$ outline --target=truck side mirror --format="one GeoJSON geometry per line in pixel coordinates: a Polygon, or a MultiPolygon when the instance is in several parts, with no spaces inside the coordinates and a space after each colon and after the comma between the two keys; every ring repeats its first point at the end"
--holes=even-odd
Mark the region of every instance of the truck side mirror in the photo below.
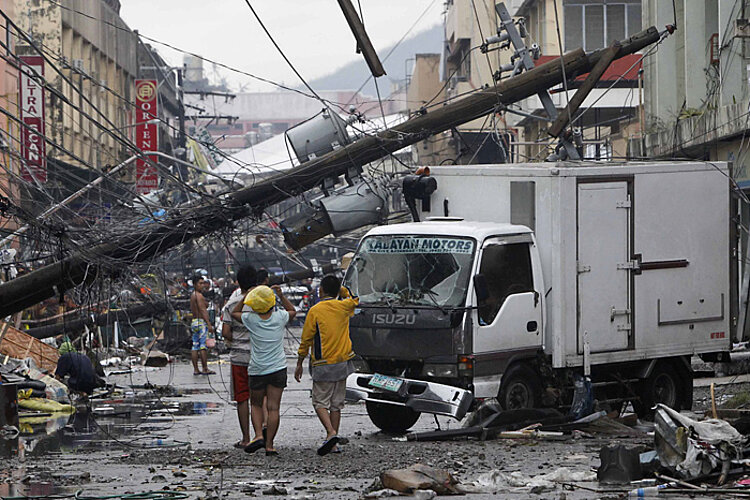
{"type": "Polygon", "coordinates": [[[478,303],[483,304],[490,296],[486,280],[483,274],[476,274],[473,279],[474,288],[478,303]]]}

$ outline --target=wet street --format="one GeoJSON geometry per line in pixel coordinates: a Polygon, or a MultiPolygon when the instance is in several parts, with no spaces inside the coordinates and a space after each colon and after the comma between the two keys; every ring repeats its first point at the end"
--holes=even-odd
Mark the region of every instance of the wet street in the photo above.
{"type": "MultiPolygon", "coordinates": [[[[217,374],[209,377],[193,376],[191,363],[182,360],[162,368],[110,376],[108,380],[127,389],[112,399],[92,400],[92,411],[53,419],[22,419],[22,454],[5,462],[0,480],[0,497],[70,494],[83,489],[82,496],[120,495],[159,490],[179,491],[195,498],[237,498],[275,494],[298,498],[360,498],[382,471],[420,463],[451,471],[463,484],[471,482],[492,471],[507,473],[518,472],[531,477],[565,468],[569,471],[588,472],[598,464],[599,447],[613,439],[610,435],[548,442],[525,440],[410,442],[380,433],[369,420],[363,404],[350,405],[344,411],[341,434],[351,439],[341,453],[320,457],[314,453],[324,436],[310,403],[311,380],[307,374],[300,385],[292,379],[294,358],[288,359],[289,382],[282,401],[281,427],[276,444],[281,456],[268,458],[261,452],[251,455],[231,447],[240,437],[235,408],[229,400],[229,364],[224,360],[210,364],[217,374]]],[[[594,493],[579,487],[598,488],[596,481],[568,487],[561,484],[535,491],[547,498],[590,498],[594,493]]],[[[504,498],[527,498],[530,488],[485,487],[504,498]]],[[[423,415],[413,430],[436,430],[435,418],[423,415]]],[[[458,427],[459,423],[440,418],[441,429],[458,427]]],[[[649,442],[646,437],[628,442],[649,442]]]]}

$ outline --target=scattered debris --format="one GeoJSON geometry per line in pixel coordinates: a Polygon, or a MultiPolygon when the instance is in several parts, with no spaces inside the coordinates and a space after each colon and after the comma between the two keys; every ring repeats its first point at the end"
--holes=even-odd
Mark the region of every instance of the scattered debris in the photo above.
{"type": "Polygon", "coordinates": [[[591,482],[596,481],[596,473],[589,471],[575,471],[562,467],[552,472],[532,477],[518,471],[507,473],[496,470],[479,475],[473,482],[461,485],[461,490],[468,493],[493,493],[507,490],[508,487],[514,488],[535,489],[539,491],[554,488],[556,484],[584,482],[591,482]]]}
{"type": "Polygon", "coordinates": [[[446,470],[438,469],[422,464],[416,464],[404,469],[399,469],[387,470],[380,474],[380,479],[385,489],[390,489],[405,493],[412,493],[418,490],[431,490],[439,495],[454,494],[460,493],[456,486],[459,482],[446,470]]]}
{"type": "Polygon", "coordinates": [[[741,458],[740,447],[746,440],[737,430],[724,420],[712,419],[698,421],[681,414],[666,406],[658,404],[655,416],[655,445],[662,465],[675,472],[682,478],[691,479],[707,474],[721,468],[723,477],[728,470],[732,460],[741,458]]]}

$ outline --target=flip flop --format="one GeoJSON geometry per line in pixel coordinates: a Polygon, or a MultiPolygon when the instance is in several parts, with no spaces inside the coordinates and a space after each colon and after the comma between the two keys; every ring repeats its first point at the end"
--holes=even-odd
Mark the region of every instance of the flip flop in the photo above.
{"type": "Polygon", "coordinates": [[[258,450],[265,447],[265,440],[261,438],[250,442],[245,448],[244,446],[244,451],[247,453],[253,453],[258,450]]]}
{"type": "Polygon", "coordinates": [[[277,450],[273,449],[271,450],[266,450],[265,453],[266,456],[278,456],[279,454],[277,450]]]}
{"type": "Polygon", "coordinates": [[[212,370],[208,370],[210,371],[204,372],[203,371],[202,375],[211,375],[216,374],[216,372],[212,370]]]}
{"type": "Polygon", "coordinates": [[[324,456],[330,453],[333,448],[338,444],[339,440],[338,436],[334,436],[329,439],[323,442],[323,444],[317,450],[317,454],[320,456],[324,456]]]}
{"type": "Polygon", "coordinates": [[[202,375],[202,372],[194,372],[193,374],[194,376],[198,376],[202,375]]]}
{"type": "Polygon", "coordinates": [[[235,448],[240,449],[244,449],[244,448],[249,445],[243,445],[241,441],[239,441],[233,444],[234,449],[235,448]]]}

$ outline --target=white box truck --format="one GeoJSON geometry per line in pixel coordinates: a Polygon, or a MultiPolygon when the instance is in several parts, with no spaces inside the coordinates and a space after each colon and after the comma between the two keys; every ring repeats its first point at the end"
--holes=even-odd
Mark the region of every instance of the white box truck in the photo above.
{"type": "Polygon", "coordinates": [[[431,174],[432,189],[417,190],[419,222],[379,226],[364,235],[344,281],[361,299],[349,327],[360,365],[347,381],[348,397],[365,400],[372,422],[388,432],[408,430],[422,412],[463,417],[474,401],[496,396],[504,408],[570,405],[574,379],[589,370],[597,401],[617,409],[630,400],[639,413],[645,413],[658,401],[678,409],[691,407],[693,386],[690,359],[695,353],[711,360],[727,359],[737,321],[737,252],[736,209],[728,164],[695,162],[648,162],[613,164],[530,164],[434,167],[431,174]]]}

